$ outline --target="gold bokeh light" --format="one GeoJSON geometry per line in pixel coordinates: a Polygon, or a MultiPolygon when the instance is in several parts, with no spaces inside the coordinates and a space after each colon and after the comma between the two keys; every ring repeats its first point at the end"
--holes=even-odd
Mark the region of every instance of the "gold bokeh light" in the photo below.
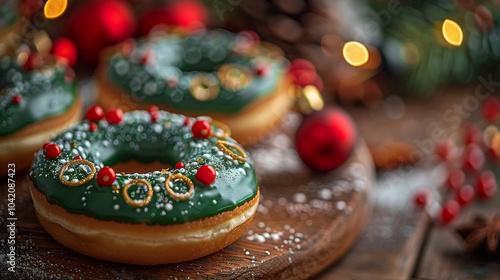
{"type": "Polygon", "coordinates": [[[62,15],[66,9],[67,7],[67,0],[48,0],[45,5],[44,8],[44,14],[47,19],[54,19],[62,15]]]}
{"type": "Polygon", "coordinates": [[[369,53],[366,47],[362,44],[358,42],[354,41],[350,41],[346,43],[345,42],[342,52],[344,58],[350,65],[358,67],[363,65],[368,61],[369,57],[369,53]]]}
{"type": "Polygon", "coordinates": [[[443,36],[448,43],[454,46],[459,46],[462,44],[463,38],[463,34],[462,30],[458,24],[452,20],[446,19],[443,23],[442,28],[442,32],[443,36]]]}

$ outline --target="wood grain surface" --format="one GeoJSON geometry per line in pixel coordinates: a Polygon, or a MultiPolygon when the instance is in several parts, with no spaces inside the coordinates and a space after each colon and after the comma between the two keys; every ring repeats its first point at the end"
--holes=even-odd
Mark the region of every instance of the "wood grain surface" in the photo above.
{"type": "MultiPolygon", "coordinates": [[[[260,205],[254,219],[245,233],[237,242],[218,252],[197,260],[177,264],[153,266],[136,266],[106,262],[84,256],[59,244],[47,234],[37,221],[29,193],[26,174],[17,174],[16,179],[16,274],[7,274],[5,258],[0,264],[0,279],[58,278],[109,279],[192,279],[203,278],[226,279],[305,279],[317,274],[343,255],[356,240],[368,218],[374,172],[370,156],[364,143],[360,141],[355,151],[346,164],[336,171],[328,174],[316,174],[302,165],[293,147],[291,136],[301,119],[293,114],[288,116],[282,129],[258,146],[251,148],[250,153],[255,162],[262,194],[260,205]]],[[[5,242],[7,237],[5,226],[7,214],[6,201],[2,200],[2,229],[0,234],[1,242],[5,242]]],[[[6,197],[6,180],[3,178],[0,193],[2,197],[6,197]]]]}

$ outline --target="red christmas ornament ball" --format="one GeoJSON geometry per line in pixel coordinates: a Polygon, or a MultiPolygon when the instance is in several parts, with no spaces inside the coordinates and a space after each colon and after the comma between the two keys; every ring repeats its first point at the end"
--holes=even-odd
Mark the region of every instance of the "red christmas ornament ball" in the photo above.
{"type": "Polygon", "coordinates": [[[152,28],[158,25],[164,25],[169,26],[173,25],[181,27],[187,31],[193,31],[202,29],[208,25],[208,12],[204,5],[200,1],[190,0],[185,0],[183,1],[177,1],[173,3],[154,7],[146,11],[140,16],[138,21],[139,29],[139,34],[144,36],[148,34],[152,28]]]}
{"type": "Polygon", "coordinates": [[[195,174],[196,179],[205,185],[209,185],[213,183],[215,181],[216,177],[216,172],[214,168],[212,166],[208,165],[202,165],[197,171],[196,176],[195,174]]]}
{"type": "Polygon", "coordinates": [[[209,122],[204,120],[197,120],[193,125],[191,129],[194,138],[201,139],[207,138],[210,136],[211,130],[211,126],[209,122]]]}
{"type": "Polygon", "coordinates": [[[466,185],[457,190],[456,197],[456,201],[463,207],[469,205],[473,200],[475,195],[474,188],[470,185],[466,185]]]}
{"type": "Polygon", "coordinates": [[[64,37],[60,37],[54,41],[53,46],[51,52],[53,54],[60,60],[65,61],[69,67],[70,67],[74,66],[77,60],[77,50],[75,44],[69,39],[64,37]]]}
{"type": "Polygon", "coordinates": [[[116,173],[114,169],[110,167],[102,167],[98,172],[96,178],[97,183],[101,186],[111,186],[116,179],[116,173]]]}
{"type": "Polygon", "coordinates": [[[120,124],[123,118],[123,112],[121,109],[117,108],[114,108],[109,111],[105,113],[105,117],[109,124],[120,124]]]}
{"type": "Polygon", "coordinates": [[[155,105],[150,105],[147,110],[148,110],[149,113],[153,113],[154,112],[159,111],[159,108],[155,105]]]}
{"type": "Polygon", "coordinates": [[[497,121],[500,115],[500,100],[495,97],[489,97],[483,104],[482,110],[483,118],[488,121],[492,122],[497,121]]]}
{"type": "Polygon", "coordinates": [[[55,144],[50,144],[44,149],[46,157],[49,159],[53,159],[57,158],[61,154],[61,150],[59,146],[55,144]]]}
{"type": "Polygon", "coordinates": [[[136,26],[134,15],[130,5],[127,1],[117,0],[109,0],[105,1],[97,0],[91,0],[80,6],[71,14],[67,25],[66,36],[75,43],[81,62],[93,67],[97,63],[100,51],[105,47],[116,44],[132,36],[136,26]]]}
{"type": "Polygon", "coordinates": [[[45,152],[45,149],[51,144],[49,143],[44,143],[42,147],[42,148],[45,152]]]}
{"type": "Polygon", "coordinates": [[[103,109],[99,106],[98,105],[94,105],[90,107],[86,113],[85,118],[87,120],[90,122],[95,122],[100,120],[104,117],[104,113],[103,109]]]}
{"type": "Polygon", "coordinates": [[[454,200],[450,200],[445,203],[442,208],[440,218],[442,223],[444,224],[448,224],[452,222],[452,221],[456,219],[460,212],[460,206],[458,202],[454,200]]]}
{"type": "Polygon", "coordinates": [[[349,157],[354,147],[356,139],[356,130],[353,122],[349,116],[342,110],[335,108],[328,108],[317,112],[305,118],[305,119],[298,129],[296,134],[295,141],[297,152],[305,164],[316,170],[325,172],[335,169],[344,163],[349,157]]]}
{"type": "Polygon", "coordinates": [[[75,155],[74,158],[74,160],[82,160],[83,159],[82,156],[79,155],[75,155]]]}
{"type": "Polygon", "coordinates": [[[467,170],[472,171],[477,171],[481,169],[484,165],[485,161],[485,157],[484,153],[479,145],[475,144],[470,144],[465,148],[464,157],[464,166],[467,170]]]}
{"type": "Polygon", "coordinates": [[[464,185],[466,178],[465,173],[461,170],[455,170],[451,172],[450,172],[447,179],[447,184],[450,190],[457,190],[464,185]]]}
{"type": "Polygon", "coordinates": [[[488,170],[483,172],[482,172],[476,182],[476,193],[478,197],[478,198],[485,199],[490,199],[495,196],[496,193],[498,188],[496,178],[493,172],[488,170]]]}
{"type": "Polygon", "coordinates": [[[177,164],[176,162],[175,168],[177,169],[181,169],[185,167],[183,166],[185,166],[183,162],[179,162],[177,164]]]}

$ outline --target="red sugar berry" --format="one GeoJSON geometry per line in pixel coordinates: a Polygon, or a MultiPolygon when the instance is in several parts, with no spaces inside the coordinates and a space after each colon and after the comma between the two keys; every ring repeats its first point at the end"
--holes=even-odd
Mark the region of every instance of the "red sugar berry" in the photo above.
{"type": "Polygon", "coordinates": [[[458,202],[454,200],[450,200],[445,203],[442,208],[441,212],[440,219],[443,224],[448,224],[450,223],[457,218],[460,212],[460,206],[458,202]]]}
{"type": "Polygon", "coordinates": [[[436,144],[435,153],[441,160],[445,160],[449,159],[455,155],[457,149],[453,141],[449,139],[440,142],[436,144]]]}
{"type": "Polygon", "coordinates": [[[49,159],[53,159],[57,158],[61,154],[61,150],[59,146],[55,144],[50,144],[44,149],[47,158],[49,159]]]}
{"type": "Polygon", "coordinates": [[[78,155],[75,155],[74,158],[76,160],[82,160],[83,159],[82,156],[78,155]]]}
{"type": "Polygon", "coordinates": [[[466,147],[464,154],[464,167],[471,171],[477,171],[481,169],[484,165],[485,161],[485,157],[484,153],[478,144],[471,144],[470,145],[466,147]]]}
{"type": "Polygon", "coordinates": [[[414,196],[414,201],[415,205],[421,208],[423,208],[429,203],[432,198],[432,193],[428,190],[430,189],[423,188],[425,189],[418,189],[414,196]]]}
{"type": "Polygon", "coordinates": [[[42,57],[39,53],[35,52],[33,52],[29,54],[27,59],[23,66],[23,69],[26,71],[30,71],[42,67],[43,63],[42,57]]]}
{"type": "Polygon", "coordinates": [[[92,132],[96,131],[98,129],[98,125],[95,123],[90,123],[89,126],[89,131],[92,132]]]}
{"type": "Polygon", "coordinates": [[[121,123],[123,116],[123,112],[122,110],[118,108],[115,108],[105,113],[105,117],[109,124],[117,124],[121,123]]]}
{"type": "Polygon", "coordinates": [[[478,197],[478,198],[485,199],[490,199],[495,196],[498,187],[494,173],[491,171],[487,170],[487,171],[482,172],[476,182],[476,193],[478,197]]]}
{"type": "Polygon", "coordinates": [[[462,134],[465,145],[475,144],[479,144],[481,143],[482,135],[481,131],[478,126],[474,123],[470,122],[466,123],[462,126],[462,134]]]}
{"type": "Polygon", "coordinates": [[[196,176],[195,174],[196,179],[205,185],[209,185],[213,183],[215,181],[216,177],[216,172],[214,168],[212,166],[208,165],[202,165],[197,171],[196,176]]]}
{"type": "Polygon", "coordinates": [[[102,167],[98,172],[96,178],[97,183],[101,186],[111,186],[116,179],[116,173],[114,169],[110,167],[102,167]]]}
{"type": "Polygon", "coordinates": [[[204,120],[199,120],[194,123],[191,130],[192,130],[193,137],[196,138],[200,139],[207,138],[210,136],[211,130],[211,126],[209,122],[204,120]]]}
{"type": "Polygon", "coordinates": [[[175,168],[177,169],[181,169],[185,167],[183,166],[185,166],[183,162],[179,162],[177,164],[176,162],[175,168]]]}
{"type": "Polygon", "coordinates": [[[450,172],[448,177],[447,179],[447,183],[448,187],[452,190],[457,190],[464,185],[466,177],[464,172],[461,170],[455,170],[451,172],[450,172]]]}
{"type": "Polygon", "coordinates": [[[495,97],[489,97],[483,104],[482,110],[483,118],[488,121],[493,122],[497,120],[499,118],[500,114],[500,101],[495,97]]]}
{"type": "Polygon", "coordinates": [[[459,189],[458,190],[456,194],[456,199],[459,204],[463,207],[468,205],[473,201],[475,193],[473,187],[469,185],[465,185],[459,189]]]}
{"type": "Polygon", "coordinates": [[[12,99],[12,104],[16,104],[16,105],[21,103],[22,101],[22,96],[19,94],[15,94],[12,99]]]}
{"type": "Polygon", "coordinates": [[[148,110],[149,114],[150,113],[154,112],[159,111],[159,108],[155,105],[150,105],[147,110],[148,110]]]}
{"type": "Polygon", "coordinates": [[[160,112],[158,111],[154,111],[150,113],[151,118],[151,122],[157,122],[160,118],[160,112]]]}
{"type": "Polygon", "coordinates": [[[100,120],[104,117],[104,113],[103,109],[100,106],[94,105],[90,107],[86,113],[85,118],[87,120],[91,122],[95,122],[100,120]]]}

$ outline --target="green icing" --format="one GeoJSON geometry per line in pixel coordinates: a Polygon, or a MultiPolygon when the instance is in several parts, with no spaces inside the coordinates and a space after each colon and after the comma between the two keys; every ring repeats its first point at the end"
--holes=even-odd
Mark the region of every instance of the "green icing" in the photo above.
{"type": "Polygon", "coordinates": [[[11,57],[3,57],[0,62],[0,137],[11,134],[31,124],[47,118],[57,116],[67,111],[74,103],[76,96],[76,85],[65,81],[64,76],[65,69],[60,66],[49,67],[31,71],[25,72],[18,66],[16,61],[11,57]],[[19,104],[13,104],[12,99],[15,94],[20,94],[23,101],[19,104]]]}
{"type": "MultiPolygon", "coordinates": [[[[98,131],[88,132],[89,123],[86,121],[53,138],[51,142],[60,146],[62,151],[58,159],[47,159],[42,150],[37,153],[29,176],[37,189],[44,193],[48,201],[59,205],[69,212],[87,215],[99,219],[135,223],[159,224],[163,225],[189,222],[213,216],[219,213],[233,209],[255,197],[258,190],[253,164],[249,158],[244,164],[234,160],[220,150],[215,144],[219,139],[215,137],[204,139],[193,139],[190,126],[183,125],[186,117],[162,111],[159,122],[151,123],[149,113],[143,110],[124,114],[123,122],[118,125],[111,125],[103,120],[98,122],[98,131]],[[91,180],[80,186],[67,186],[60,181],[59,176],[62,167],[68,162],[77,154],[94,164],[97,171],[104,166],[111,166],[118,162],[133,159],[142,162],[150,162],[158,160],[173,167],[179,160],[186,164],[184,169],[172,170],[163,174],[159,171],[142,174],[118,174],[114,186],[121,188],[129,181],[137,178],[146,180],[152,185],[154,193],[150,203],[143,207],[137,208],[126,203],[121,192],[97,184],[95,175],[91,180]],[[189,199],[182,201],[171,198],[165,189],[165,179],[171,174],[180,173],[190,178],[194,184],[195,192],[189,199]],[[195,179],[196,170],[205,163],[213,166],[217,173],[216,181],[208,187],[195,179]]],[[[71,168],[67,168],[64,173],[65,179],[71,182],[73,179],[80,180],[90,174],[90,167],[72,164],[71,168]]],[[[128,192],[132,199],[143,200],[147,195],[147,187],[140,185],[132,185],[128,192]]],[[[181,193],[187,191],[185,184],[176,180],[171,188],[181,193]]],[[[227,142],[236,143],[230,137],[227,142]]],[[[220,130],[212,127],[213,132],[220,130]]]]}
{"type": "Polygon", "coordinates": [[[233,46],[243,37],[223,30],[201,32],[188,37],[181,37],[177,35],[170,35],[150,41],[146,40],[137,40],[135,51],[130,55],[116,53],[111,57],[108,72],[108,77],[138,101],[153,104],[159,104],[187,112],[198,113],[237,113],[258,98],[266,96],[273,92],[278,85],[279,78],[283,74],[284,68],[282,61],[264,56],[246,56],[238,55],[233,52],[233,46]],[[252,71],[257,61],[266,61],[270,71],[264,76],[252,75],[252,81],[248,86],[236,91],[229,90],[221,86],[216,72],[221,65],[232,63],[243,65],[252,71]],[[190,94],[189,89],[192,77],[201,73],[213,76],[216,80],[220,87],[220,92],[215,99],[207,101],[199,101],[190,94]],[[150,65],[141,63],[141,59],[147,50],[152,51],[154,63],[150,65]],[[168,87],[166,81],[170,78],[178,79],[178,85],[173,88],[168,87]]]}

